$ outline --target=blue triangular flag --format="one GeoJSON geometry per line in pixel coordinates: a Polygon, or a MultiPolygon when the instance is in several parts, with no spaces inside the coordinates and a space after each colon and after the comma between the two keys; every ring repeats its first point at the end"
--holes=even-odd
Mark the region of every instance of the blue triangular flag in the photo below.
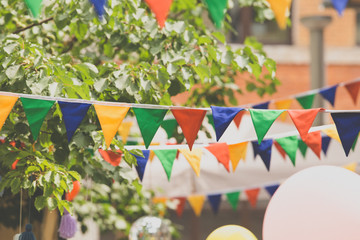
{"type": "Polygon", "coordinates": [[[138,156],[134,154],[131,154],[136,157],[137,161],[137,163],[136,170],[138,174],[141,181],[142,181],[144,174],[146,165],[150,155],[150,150],[142,150],[144,157],[138,156]]]}
{"type": "Polygon", "coordinates": [[[100,17],[101,19],[105,12],[105,7],[107,0],[90,0],[90,1],[93,5],[95,9],[95,11],[99,17],[99,19],[100,17]]]}
{"type": "Polygon", "coordinates": [[[279,186],[279,184],[273,184],[275,185],[265,186],[265,190],[269,193],[270,196],[274,196],[273,195],[278,188],[279,186]]]}
{"type": "Polygon", "coordinates": [[[61,111],[63,115],[63,120],[64,120],[67,133],[68,140],[70,143],[71,138],[85,116],[91,104],[80,103],[70,102],[66,102],[58,101],[61,111]]]}
{"type": "Polygon", "coordinates": [[[258,104],[252,106],[253,109],[268,109],[269,103],[271,102],[267,101],[269,102],[266,102],[258,104]]]}
{"type": "Polygon", "coordinates": [[[326,155],[328,150],[329,144],[331,140],[332,139],[328,136],[323,136],[322,139],[322,152],[323,150],[325,157],[326,155]]]}
{"type": "Polygon", "coordinates": [[[359,133],[360,129],[360,113],[331,113],[332,118],[335,124],[343,147],[345,152],[346,156],[348,156],[350,150],[359,133]]]}
{"type": "Polygon", "coordinates": [[[324,89],[320,90],[319,92],[322,96],[325,99],[333,106],[334,106],[335,96],[338,85],[337,85],[324,89]]]}
{"type": "Polygon", "coordinates": [[[217,214],[218,212],[221,200],[221,194],[214,194],[212,195],[208,195],[208,200],[211,206],[214,213],[217,214]]]}
{"type": "Polygon", "coordinates": [[[221,107],[211,106],[213,119],[216,135],[217,141],[219,141],[219,140],[231,122],[234,118],[240,111],[244,110],[243,108],[233,107],[221,107]]]}
{"type": "Polygon", "coordinates": [[[337,10],[338,14],[342,16],[342,14],[347,5],[348,0],[332,0],[332,3],[333,7],[337,10]]]}
{"type": "Polygon", "coordinates": [[[273,140],[271,139],[266,139],[268,140],[263,140],[260,145],[259,145],[257,141],[253,141],[252,144],[255,157],[258,153],[259,154],[265,165],[268,171],[269,171],[270,167],[271,155],[273,140]]]}

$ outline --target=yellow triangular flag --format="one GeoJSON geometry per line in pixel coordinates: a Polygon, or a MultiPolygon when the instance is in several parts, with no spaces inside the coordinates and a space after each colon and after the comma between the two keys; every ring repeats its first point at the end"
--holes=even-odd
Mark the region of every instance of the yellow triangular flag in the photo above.
{"type": "Polygon", "coordinates": [[[289,9],[291,4],[291,0],[267,0],[270,5],[270,7],[274,13],[276,21],[277,21],[278,25],[281,29],[285,29],[286,27],[286,23],[287,15],[286,17],[287,12],[289,9]]]}
{"type": "Polygon", "coordinates": [[[335,125],[332,127],[321,130],[323,132],[330,137],[336,140],[340,143],[341,143],[341,141],[336,128],[335,125]]]}
{"type": "Polygon", "coordinates": [[[203,206],[205,200],[205,196],[203,195],[192,195],[187,197],[188,201],[195,214],[195,215],[199,217],[201,214],[203,206]]]}
{"type": "Polygon", "coordinates": [[[129,109],[129,107],[110,106],[106,105],[102,105],[94,104],[95,109],[100,122],[101,127],[104,135],[107,148],[109,148],[111,142],[119,128],[121,123],[125,117],[129,109]]]}
{"type": "Polygon", "coordinates": [[[122,122],[118,130],[119,135],[122,137],[122,140],[124,144],[126,144],[128,136],[129,136],[130,130],[133,124],[133,122],[122,122]]]}
{"type": "MultiPolygon", "coordinates": [[[[284,99],[286,100],[281,100],[277,101],[274,103],[277,110],[278,109],[289,109],[291,105],[293,100],[291,99],[284,99]]],[[[287,116],[287,112],[283,112],[280,116],[280,120],[285,121],[285,120],[287,116]]]]}
{"type": "Polygon", "coordinates": [[[197,176],[199,176],[200,172],[200,163],[202,155],[202,149],[198,148],[197,149],[193,149],[191,152],[189,149],[179,149],[179,150],[184,156],[187,160],[193,169],[197,176]]]}
{"type": "Polygon", "coordinates": [[[0,131],[3,126],[8,116],[12,109],[18,98],[17,96],[0,96],[0,131]]]}
{"type": "Polygon", "coordinates": [[[357,162],[352,162],[354,163],[351,163],[347,165],[343,166],[344,168],[353,172],[356,172],[357,164],[357,162]]]}
{"type": "Polygon", "coordinates": [[[245,162],[246,158],[247,148],[248,142],[243,142],[241,143],[228,145],[229,148],[230,160],[232,164],[233,171],[235,171],[240,160],[243,159],[245,162]]]}
{"type": "MultiPolygon", "coordinates": [[[[155,155],[154,151],[150,150],[149,159],[150,162],[152,162],[155,156],[155,155]]],[[[154,146],[155,145],[156,146],[161,144],[159,143],[151,143],[150,146],[154,146]]]]}

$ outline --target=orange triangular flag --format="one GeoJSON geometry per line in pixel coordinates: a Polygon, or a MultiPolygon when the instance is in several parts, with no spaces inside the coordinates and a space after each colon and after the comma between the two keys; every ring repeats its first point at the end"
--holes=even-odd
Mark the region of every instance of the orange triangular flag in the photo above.
{"type": "Polygon", "coordinates": [[[225,167],[228,172],[230,172],[230,168],[229,164],[230,160],[229,151],[228,145],[225,143],[214,143],[216,144],[212,144],[206,147],[205,148],[211,153],[215,156],[219,163],[221,163],[225,167]]]}
{"type": "Polygon", "coordinates": [[[122,122],[120,125],[119,130],[118,128],[118,133],[121,137],[124,144],[126,144],[128,136],[129,136],[130,130],[133,124],[133,122],[122,122]]]}
{"type": "Polygon", "coordinates": [[[321,158],[322,142],[321,132],[319,131],[314,131],[316,132],[312,132],[308,133],[306,138],[304,141],[308,147],[312,149],[313,152],[317,155],[319,159],[321,158]]]}
{"type": "Polygon", "coordinates": [[[187,149],[179,149],[179,150],[184,156],[187,160],[193,169],[197,176],[199,176],[200,172],[200,163],[202,155],[202,149],[198,148],[196,149],[194,149],[191,151],[187,149]]]}
{"type": "Polygon", "coordinates": [[[206,114],[206,110],[192,109],[173,109],[171,110],[174,116],[181,128],[190,150],[191,150],[194,142],[197,136],[197,134],[201,126],[203,120],[206,114]]]}
{"type": "Polygon", "coordinates": [[[177,199],[175,200],[179,201],[176,208],[176,212],[179,217],[181,217],[186,203],[186,198],[184,197],[180,197],[176,198],[173,199],[177,199]]]}
{"type": "Polygon", "coordinates": [[[255,208],[257,203],[258,196],[260,189],[261,188],[253,188],[255,189],[251,189],[245,190],[245,192],[247,196],[249,202],[252,207],[255,208]]]}
{"type": "Polygon", "coordinates": [[[129,109],[129,107],[124,107],[114,106],[104,105],[94,104],[95,109],[101,125],[103,132],[107,148],[109,148],[111,142],[119,128],[121,123],[125,117],[129,109]]]}
{"type": "Polygon", "coordinates": [[[323,132],[331,138],[335,139],[336,140],[340,143],[341,143],[341,141],[336,128],[335,125],[329,128],[323,129],[321,131],[323,132]]]}
{"type": "Polygon", "coordinates": [[[244,115],[246,111],[240,111],[234,118],[233,120],[237,128],[241,127],[240,126],[240,125],[242,118],[244,115]]]}
{"type": "Polygon", "coordinates": [[[347,165],[343,166],[344,168],[353,172],[356,172],[357,164],[357,162],[352,162],[354,163],[351,163],[347,165]]]}
{"type": "Polygon", "coordinates": [[[287,17],[286,15],[291,5],[291,0],[267,0],[270,5],[270,7],[274,13],[276,21],[277,21],[278,25],[281,29],[285,29],[286,27],[286,21],[287,17]]]}
{"type": "Polygon", "coordinates": [[[355,82],[351,83],[345,85],[346,90],[347,90],[351,97],[355,105],[356,105],[357,101],[357,99],[360,87],[360,81],[355,82]]]}
{"type": "MultiPolygon", "coordinates": [[[[277,101],[274,103],[277,110],[278,109],[289,109],[292,103],[293,99],[284,99],[286,100],[281,100],[277,101]]],[[[285,121],[287,115],[286,112],[284,112],[280,115],[280,119],[283,121],[285,121]]]]}
{"type": "Polygon", "coordinates": [[[324,110],[321,108],[316,108],[316,109],[296,110],[289,110],[287,111],[291,118],[299,133],[302,140],[305,141],[309,130],[311,128],[312,124],[320,110],[324,110]]]}
{"type": "Polygon", "coordinates": [[[230,160],[232,164],[233,171],[235,172],[235,171],[240,160],[243,159],[245,162],[246,158],[247,148],[248,142],[243,142],[241,143],[228,145],[230,160]]]}
{"type": "Polygon", "coordinates": [[[6,120],[12,109],[18,98],[18,96],[6,96],[0,95],[0,131],[3,126],[6,120]]]}
{"type": "Polygon", "coordinates": [[[201,214],[203,206],[205,200],[205,196],[203,195],[190,195],[192,196],[188,196],[188,201],[195,214],[195,215],[199,217],[201,214]]]}
{"type": "Polygon", "coordinates": [[[145,0],[151,10],[155,15],[157,21],[160,27],[161,28],[163,28],[165,26],[165,22],[167,18],[172,2],[172,0],[145,0]]]}
{"type": "Polygon", "coordinates": [[[114,166],[119,166],[119,165],[121,161],[122,156],[122,152],[119,150],[118,150],[115,152],[111,150],[106,150],[98,149],[99,152],[103,159],[109,163],[114,166]]]}
{"type": "Polygon", "coordinates": [[[285,161],[286,159],[286,153],[285,151],[278,142],[275,141],[273,142],[276,148],[280,154],[283,158],[285,161]]]}

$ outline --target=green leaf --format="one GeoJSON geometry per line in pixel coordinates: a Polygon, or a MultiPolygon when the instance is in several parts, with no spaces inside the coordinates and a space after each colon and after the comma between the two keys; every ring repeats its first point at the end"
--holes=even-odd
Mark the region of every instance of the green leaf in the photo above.
{"type": "Polygon", "coordinates": [[[68,173],[74,178],[79,181],[81,180],[81,177],[79,173],[74,171],[69,171],[68,173]]]}
{"type": "Polygon", "coordinates": [[[12,193],[15,194],[19,192],[20,190],[21,181],[20,178],[17,177],[12,180],[10,185],[12,193]]]}
{"type": "Polygon", "coordinates": [[[48,197],[47,200],[47,205],[50,211],[54,210],[58,205],[57,200],[54,198],[48,197]]]}
{"type": "Polygon", "coordinates": [[[24,73],[23,72],[21,65],[15,65],[8,67],[5,71],[6,76],[10,79],[14,79],[22,77],[24,73]]]}
{"type": "Polygon", "coordinates": [[[212,35],[218,39],[221,43],[225,44],[226,39],[224,34],[220,32],[213,32],[212,35]]]}
{"type": "Polygon", "coordinates": [[[45,207],[47,202],[47,200],[46,202],[47,198],[43,196],[39,196],[35,198],[35,200],[34,204],[37,210],[39,211],[45,207]]]}

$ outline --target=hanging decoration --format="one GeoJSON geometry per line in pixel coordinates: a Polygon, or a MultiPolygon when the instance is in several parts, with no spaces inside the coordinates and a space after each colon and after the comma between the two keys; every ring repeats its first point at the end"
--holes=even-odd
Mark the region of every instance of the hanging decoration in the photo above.
{"type": "Polygon", "coordinates": [[[335,86],[332,86],[328,88],[321,89],[319,92],[322,97],[326,100],[334,107],[335,103],[335,99],[336,91],[338,87],[338,85],[333,85],[335,86]]]}
{"type": "Polygon", "coordinates": [[[278,25],[281,29],[285,29],[286,27],[287,16],[287,12],[289,11],[291,4],[291,0],[267,0],[267,1],[270,5],[270,7],[274,13],[275,17],[276,20],[278,25]]]}
{"type": "Polygon", "coordinates": [[[59,234],[60,237],[66,239],[74,237],[77,231],[77,222],[75,218],[65,209],[62,217],[61,218],[60,225],[58,230],[59,234]]]}
{"type": "Polygon", "coordinates": [[[296,136],[288,136],[290,137],[285,137],[276,139],[276,141],[281,147],[289,157],[294,166],[295,166],[296,158],[296,154],[298,147],[298,137],[296,136]]]}
{"type": "Polygon", "coordinates": [[[175,149],[171,149],[167,150],[154,150],[155,155],[158,157],[165,171],[169,181],[170,181],[173,164],[175,159],[177,155],[177,150],[175,149]]]}
{"type": "Polygon", "coordinates": [[[130,133],[131,128],[133,124],[133,122],[129,121],[125,122],[122,122],[120,125],[119,130],[118,128],[118,133],[121,137],[123,142],[126,143],[127,143],[127,140],[130,133]]]}
{"type": "Polygon", "coordinates": [[[243,108],[225,107],[221,107],[211,106],[212,113],[215,131],[216,133],[216,140],[219,141],[219,140],[229,125],[235,117],[240,111],[244,110],[243,108]]]}
{"type": "Polygon", "coordinates": [[[228,145],[225,143],[215,143],[217,144],[212,144],[206,147],[205,148],[215,156],[219,163],[221,163],[229,173],[230,171],[230,167],[229,165],[230,161],[230,157],[228,145]]]}
{"type": "Polygon", "coordinates": [[[187,199],[196,216],[199,217],[201,214],[205,200],[205,196],[201,195],[191,195],[190,197],[189,195],[187,199]]]}
{"type": "Polygon", "coordinates": [[[245,162],[246,157],[247,149],[248,142],[241,142],[243,143],[232,144],[228,145],[229,153],[229,155],[233,170],[234,173],[240,160],[243,159],[245,162]]]}
{"type": "Polygon", "coordinates": [[[25,2],[31,13],[32,13],[33,17],[37,18],[39,15],[41,11],[42,4],[42,0],[25,0],[25,2]]]}
{"type": "Polygon", "coordinates": [[[258,143],[260,144],[271,126],[277,118],[284,110],[265,110],[249,109],[251,117],[258,139],[258,143]]]}
{"type": "Polygon", "coordinates": [[[198,177],[200,174],[200,163],[202,155],[202,150],[199,148],[196,149],[194,149],[191,151],[187,149],[179,149],[179,150],[184,156],[191,166],[198,177]]]}
{"type": "Polygon", "coordinates": [[[348,1],[349,0],[331,0],[333,6],[341,17],[343,15],[343,11],[344,11],[347,5],[348,1]]]}
{"type": "Polygon", "coordinates": [[[155,15],[157,21],[160,28],[163,28],[165,25],[166,20],[169,13],[172,2],[172,0],[145,0],[151,10],[155,15]]]}
{"type": "Polygon", "coordinates": [[[237,207],[239,200],[240,194],[241,192],[239,191],[235,191],[237,192],[231,192],[226,194],[226,197],[230,205],[233,209],[234,210],[238,209],[237,208],[237,207]]]}
{"type": "Polygon", "coordinates": [[[102,19],[103,16],[105,12],[105,7],[107,3],[107,0],[90,0],[91,3],[94,7],[96,13],[99,18],[102,19]]]}
{"type": "Polygon", "coordinates": [[[320,111],[325,109],[317,108],[316,109],[300,110],[289,110],[287,111],[291,118],[299,133],[302,140],[305,141],[309,130],[311,127],[319,111],[320,111]]]}
{"type": "Polygon", "coordinates": [[[205,3],[208,9],[209,15],[214,24],[215,24],[216,28],[220,29],[222,26],[223,21],[225,16],[225,14],[227,7],[227,0],[205,0],[205,3]]]}
{"type": "Polygon", "coordinates": [[[80,182],[76,180],[77,181],[73,181],[73,187],[72,191],[69,192],[65,194],[65,198],[67,201],[71,201],[76,197],[80,190],[81,186],[80,182]]]}
{"type": "Polygon", "coordinates": [[[259,142],[253,141],[252,144],[254,152],[254,159],[259,154],[264,163],[268,171],[270,171],[270,167],[271,155],[273,141],[272,139],[268,139],[261,142],[263,143],[259,144],[257,143],[259,142]]]}
{"type": "Polygon", "coordinates": [[[16,96],[1,96],[0,94],[0,130],[1,130],[5,122],[13,107],[18,99],[18,97],[16,96]]]}
{"type": "Polygon", "coordinates": [[[207,197],[211,207],[214,214],[217,214],[220,206],[221,200],[222,195],[220,194],[210,194],[212,195],[208,195],[207,197]]]}
{"type": "Polygon", "coordinates": [[[98,150],[103,159],[107,162],[111,164],[111,165],[115,167],[120,165],[121,160],[122,156],[122,152],[119,150],[118,150],[115,152],[111,150],[107,150],[99,149],[98,150]]]}
{"type": "Polygon", "coordinates": [[[246,195],[251,206],[254,208],[256,207],[257,203],[258,196],[260,191],[260,188],[254,188],[252,189],[248,189],[244,191],[246,195]]]}
{"type": "Polygon", "coordinates": [[[132,154],[136,158],[137,162],[136,170],[139,176],[141,182],[142,180],[144,175],[145,169],[147,163],[149,158],[150,152],[149,150],[143,150],[142,153],[143,153],[143,157],[132,154]]]}

